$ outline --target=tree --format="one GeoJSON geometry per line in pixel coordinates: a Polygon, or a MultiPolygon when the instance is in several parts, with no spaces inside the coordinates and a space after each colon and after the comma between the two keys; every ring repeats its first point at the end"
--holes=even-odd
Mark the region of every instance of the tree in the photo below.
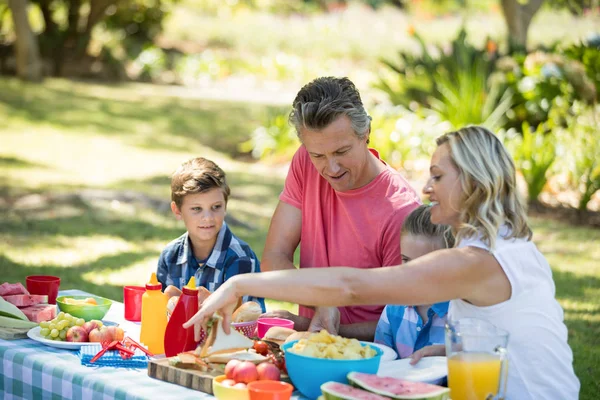
{"type": "Polygon", "coordinates": [[[528,30],[534,15],[540,8],[544,0],[501,0],[501,4],[508,30],[508,38],[509,52],[522,51],[526,50],[528,30]]]}
{"type": "Polygon", "coordinates": [[[22,80],[39,81],[42,79],[42,65],[39,50],[38,42],[32,31],[30,26],[27,12],[28,4],[27,0],[9,0],[9,4],[15,29],[16,37],[15,49],[16,53],[16,64],[17,74],[22,80]]]}

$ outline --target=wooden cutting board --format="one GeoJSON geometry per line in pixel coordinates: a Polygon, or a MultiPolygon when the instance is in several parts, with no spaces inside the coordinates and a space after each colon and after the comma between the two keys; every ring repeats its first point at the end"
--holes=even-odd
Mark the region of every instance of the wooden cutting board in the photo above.
{"type": "Polygon", "coordinates": [[[224,372],[214,371],[201,372],[197,370],[180,368],[169,365],[169,361],[166,359],[152,360],[148,363],[148,375],[153,378],[176,384],[192,389],[201,391],[209,394],[213,394],[212,387],[212,380],[215,376],[222,375],[224,372]]]}
{"type": "Polygon", "coordinates": [[[0,327],[0,338],[6,340],[10,340],[27,338],[27,332],[30,330],[27,328],[16,328],[0,327]]]}

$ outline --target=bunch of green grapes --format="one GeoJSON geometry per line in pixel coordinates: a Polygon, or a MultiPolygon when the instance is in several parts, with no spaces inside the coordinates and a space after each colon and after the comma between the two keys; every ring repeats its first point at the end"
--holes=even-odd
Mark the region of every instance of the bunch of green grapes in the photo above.
{"type": "Polygon", "coordinates": [[[65,340],[68,329],[73,326],[81,326],[85,323],[84,319],[75,317],[67,313],[60,312],[55,318],[49,321],[44,321],[40,322],[40,335],[50,340],[64,341],[65,340]]]}

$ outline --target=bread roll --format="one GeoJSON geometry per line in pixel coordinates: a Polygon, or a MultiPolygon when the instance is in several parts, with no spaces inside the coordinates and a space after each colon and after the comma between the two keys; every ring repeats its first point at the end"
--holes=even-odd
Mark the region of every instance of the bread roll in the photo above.
{"type": "Polygon", "coordinates": [[[170,298],[169,299],[167,305],[167,319],[170,319],[170,317],[172,314],[175,308],[180,297],[178,296],[174,296],[170,298]]]}
{"type": "Polygon", "coordinates": [[[274,342],[280,345],[284,343],[287,337],[298,332],[293,329],[278,326],[274,326],[269,328],[265,334],[263,338],[265,340],[274,342]]]}
{"type": "Polygon", "coordinates": [[[244,303],[233,313],[232,318],[232,322],[237,323],[245,322],[256,321],[263,312],[261,307],[258,303],[251,301],[244,303]]]}
{"type": "Polygon", "coordinates": [[[285,343],[286,343],[297,340],[303,339],[307,339],[310,335],[314,333],[315,332],[296,332],[294,333],[293,333],[286,338],[285,343]]]}

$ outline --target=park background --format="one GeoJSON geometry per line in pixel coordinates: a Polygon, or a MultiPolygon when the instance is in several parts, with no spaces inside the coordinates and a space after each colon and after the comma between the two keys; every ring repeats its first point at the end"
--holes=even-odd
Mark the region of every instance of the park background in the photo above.
{"type": "MultiPolygon", "coordinates": [[[[347,76],[358,85],[373,121],[371,141],[389,163],[403,172],[419,191],[425,181],[435,136],[466,124],[483,124],[499,134],[513,154],[519,171],[519,186],[528,200],[535,241],[552,265],[559,303],[563,306],[577,374],[582,384],[581,399],[597,399],[600,394],[600,135],[597,128],[600,121],[600,7],[598,0],[134,0],[2,0],[0,8],[0,281],[23,282],[28,274],[60,275],[62,288],[76,288],[121,301],[123,285],[144,283],[154,269],[161,249],[185,230],[169,212],[169,176],[182,161],[201,155],[215,161],[227,172],[232,191],[226,221],[261,256],[270,218],[276,204],[290,160],[299,143],[286,118],[292,99],[301,86],[319,75],[347,76]]],[[[269,302],[267,307],[295,309],[293,305],[269,302]]]]}

